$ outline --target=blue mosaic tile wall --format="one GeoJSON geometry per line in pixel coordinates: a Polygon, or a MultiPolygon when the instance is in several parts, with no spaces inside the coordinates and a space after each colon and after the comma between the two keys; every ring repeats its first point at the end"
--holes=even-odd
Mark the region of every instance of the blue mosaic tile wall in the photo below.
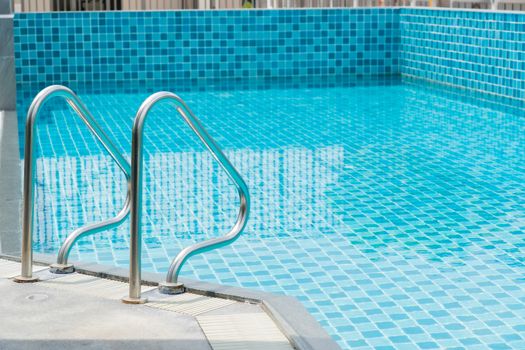
{"type": "Polygon", "coordinates": [[[463,11],[412,9],[403,9],[400,14],[401,39],[400,56],[402,74],[453,85],[520,100],[525,99],[525,14],[476,11],[463,11]]]}
{"type": "Polygon", "coordinates": [[[343,10],[205,11],[133,12],[105,12],[17,14],[15,21],[17,84],[40,84],[63,83],[74,87],[78,83],[122,83],[132,81],[159,81],[189,79],[243,79],[281,77],[399,74],[399,10],[392,9],[341,11],[343,10]]]}
{"type": "Polygon", "coordinates": [[[269,10],[259,11],[104,12],[19,14],[15,17],[15,44],[17,87],[29,85],[35,90],[54,83],[66,84],[76,89],[86,84],[96,85],[170,81],[179,80],[238,79],[396,74],[431,80],[515,99],[525,99],[525,14],[404,8],[400,9],[269,10]]]}

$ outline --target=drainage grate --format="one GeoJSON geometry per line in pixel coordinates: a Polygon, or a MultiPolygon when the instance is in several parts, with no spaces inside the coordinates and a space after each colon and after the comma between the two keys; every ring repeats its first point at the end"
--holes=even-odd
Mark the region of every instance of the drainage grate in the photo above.
{"type": "Polygon", "coordinates": [[[158,300],[151,300],[145,305],[152,307],[167,310],[195,316],[215,310],[236,303],[236,301],[209,297],[188,293],[175,295],[158,300]]]}

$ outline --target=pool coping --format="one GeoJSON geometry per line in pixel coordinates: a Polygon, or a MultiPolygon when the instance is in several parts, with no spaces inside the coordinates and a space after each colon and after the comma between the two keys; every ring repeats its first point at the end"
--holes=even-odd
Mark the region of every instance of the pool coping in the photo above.
{"type": "MultiPolygon", "coordinates": [[[[277,294],[240,287],[228,286],[215,283],[199,281],[185,278],[181,278],[188,292],[205,296],[259,304],[274,322],[296,350],[340,350],[340,347],[321,326],[297,299],[290,296],[277,294]]],[[[75,261],[73,263],[77,272],[103,278],[128,282],[128,270],[123,268],[101,264],[75,261]]],[[[142,272],[143,285],[156,286],[159,282],[164,280],[164,274],[148,272],[142,272]]],[[[56,259],[54,255],[34,253],[34,264],[47,266],[55,262],[56,259]]],[[[20,257],[0,253],[0,258],[20,262],[20,257]]]]}

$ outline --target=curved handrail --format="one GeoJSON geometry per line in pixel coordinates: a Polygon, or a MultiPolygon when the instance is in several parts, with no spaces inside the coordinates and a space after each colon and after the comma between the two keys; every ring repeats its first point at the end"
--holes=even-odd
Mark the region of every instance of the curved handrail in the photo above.
{"type": "Polygon", "coordinates": [[[94,233],[117,226],[123,222],[129,213],[130,209],[130,164],[121,154],[108,137],[96,122],[91,114],[75,93],[67,87],[59,85],[53,85],[42,90],[34,99],[29,109],[26,122],[25,133],[24,166],[22,248],[21,258],[22,268],[21,275],[15,279],[20,282],[35,281],[32,275],[32,242],[34,199],[34,176],[35,160],[33,155],[34,151],[34,135],[36,131],[36,124],[40,110],[47,101],[54,97],[62,97],[83,121],[91,132],[102,145],[126,176],[126,180],[128,185],[127,198],[123,209],[114,217],[95,224],[90,224],[75,230],[68,236],[64,244],[60,249],[55,268],[57,272],[61,269],[72,271],[72,267],[66,264],[71,248],[77,240],[90,233],[94,233]]]}
{"type": "Polygon", "coordinates": [[[146,119],[152,107],[163,101],[169,101],[188,125],[199,138],[235,185],[240,199],[240,207],[236,222],[232,229],[224,236],[197,243],[182,250],[173,261],[166,276],[166,285],[176,284],[182,266],[190,257],[231,243],[238,238],[245,226],[248,218],[250,203],[248,188],[240,175],[223,153],[220,148],[208,133],[197,118],[181,98],[171,92],[158,92],[146,99],[140,107],[135,118],[132,135],[132,145],[131,166],[132,170],[131,187],[131,227],[130,270],[130,293],[127,302],[140,301],[140,267],[142,196],[143,130],[146,119]]]}

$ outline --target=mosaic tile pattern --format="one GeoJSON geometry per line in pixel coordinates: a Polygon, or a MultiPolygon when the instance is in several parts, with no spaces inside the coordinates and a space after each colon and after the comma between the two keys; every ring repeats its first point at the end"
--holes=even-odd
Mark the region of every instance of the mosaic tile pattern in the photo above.
{"type": "Polygon", "coordinates": [[[277,77],[364,74],[387,74],[398,73],[399,20],[397,9],[361,9],[354,11],[329,10],[217,11],[106,12],[16,14],[15,22],[15,45],[18,84],[38,84],[66,83],[73,88],[85,83],[167,81],[186,79],[277,77]]]}
{"type": "MultiPolygon", "coordinates": [[[[391,81],[382,85],[339,85],[305,84],[301,87],[278,86],[255,89],[188,91],[180,92],[248,182],[254,208],[246,232],[234,245],[191,259],[183,270],[183,276],[296,296],[344,349],[525,349],[525,157],[525,122],[520,109],[508,107],[499,101],[482,101],[470,96],[415,83],[396,84],[391,81]]],[[[168,106],[160,106],[148,121],[146,133],[143,268],[149,271],[166,272],[170,261],[182,247],[199,240],[224,233],[234,223],[237,197],[227,180],[179,118],[171,118],[168,106]]],[[[35,250],[54,254],[66,235],[79,225],[104,218],[118,211],[124,200],[124,179],[94,139],[84,134],[83,126],[58,102],[44,114],[38,132],[39,150],[35,250]],[[59,131],[57,125],[69,126],[59,131]]],[[[82,98],[125,154],[130,148],[131,121],[135,112],[147,94],[81,94],[82,98]]],[[[71,258],[127,267],[128,260],[128,225],[81,241],[71,258]]]]}
{"type": "Polygon", "coordinates": [[[422,78],[511,98],[521,101],[525,100],[525,14],[489,12],[411,9],[402,9],[400,16],[401,37],[400,56],[402,74],[422,78]]]}
{"type": "Polygon", "coordinates": [[[34,93],[48,85],[56,83],[65,84],[75,89],[86,85],[103,86],[109,84],[126,85],[131,81],[139,83],[236,79],[392,74],[416,77],[515,99],[522,102],[525,98],[525,14],[426,9],[377,9],[339,9],[236,11],[200,11],[81,13],[16,14],[15,22],[15,53],[18,90],[29,90],[21,84],[32,86],[34,93]]]}

